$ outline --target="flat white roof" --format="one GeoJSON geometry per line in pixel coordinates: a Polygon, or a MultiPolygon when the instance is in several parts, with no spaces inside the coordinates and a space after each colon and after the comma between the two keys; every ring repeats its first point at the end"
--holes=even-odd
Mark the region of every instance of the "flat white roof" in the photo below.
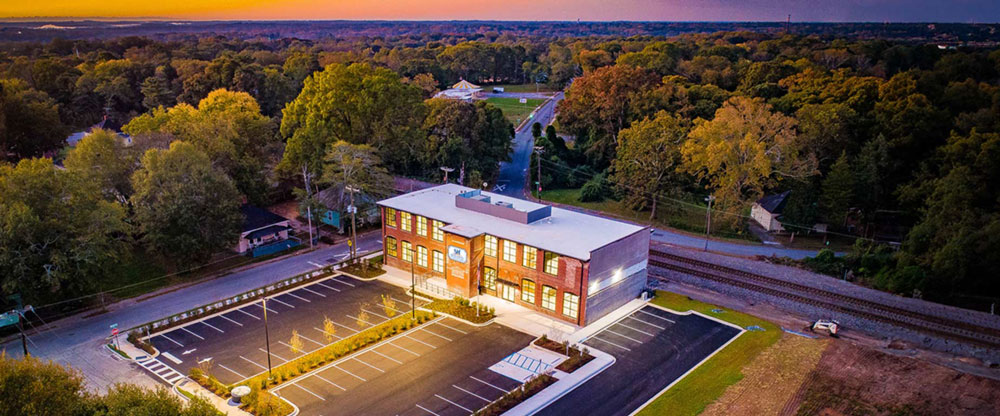
{"type": "MultiPolygon", "coordinates": [[[[451,224],[444,229],[466,237],[484,233],[582,260],[589,260],[591,252],[608,244],[640,231],[644,227],[555,207],[551,207],[551,216],[526,224],[455,206],[455,196],[475,189],[453,184],[444,184],[438,186],[405,194],[380,201],[379,205],[442,221],[451,224]]],[[[503,202],[512,204],[515,209],[523,211],[536,209],[544,205],[520,199],[482,191],[482,195],[489,196],[492,203],[503,202]]]]}

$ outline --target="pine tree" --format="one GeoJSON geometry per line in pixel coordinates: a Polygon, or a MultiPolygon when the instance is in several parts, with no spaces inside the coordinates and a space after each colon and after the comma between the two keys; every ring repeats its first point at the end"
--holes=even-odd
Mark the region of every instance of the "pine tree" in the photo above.
{"type": "Polygon", "coordinates": [[[854,196],[855,181],[846,153],[844,151],[832,166],[830,171],[822,184],[822,194],[820,198],[820,207],[823,217],[830,223],[836,226],[843,226],[846,220],[847,213],[854,196]]]}

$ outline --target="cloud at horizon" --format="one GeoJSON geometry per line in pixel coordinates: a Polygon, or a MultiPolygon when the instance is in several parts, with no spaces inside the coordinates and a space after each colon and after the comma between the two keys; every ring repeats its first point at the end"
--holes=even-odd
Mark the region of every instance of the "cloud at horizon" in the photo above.
{"type": "Polygon", "coordinates": [[[0,7],[0,18],[59,17],[162,18],[198,20],[555,20],[607,21],[612,20],[663,21],[784,21],[790,13],[792,21],[849,22],[857,21],[990,23],[1000,21],[1000,2],[981,0],[936,1],[932,0],[649,0],[509,0],[503,3],[483,0],[450,1],[446,0],[385,0],[379,3],[337,0],[182,0],[163,2],[137,2],[133,0],[105,0],[101,2],[82,2],[78,0],[46,0],[37,2],[17,1],[0,7]]]}

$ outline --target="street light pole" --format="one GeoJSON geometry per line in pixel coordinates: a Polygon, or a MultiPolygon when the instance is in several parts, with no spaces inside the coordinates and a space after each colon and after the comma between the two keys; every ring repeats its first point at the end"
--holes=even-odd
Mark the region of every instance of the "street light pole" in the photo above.
{"type": "Polygon", "coordinates": [[[271,372],[272,368],[271,359],[271,355],[269,345],[269,337],[267,321],[267,313],[266,302],[267,298],[265,296],[263,299],[264,319],[265,337],[267,355],[268,375],[268,379],[273,378],[271,372]]]}
{"type": "Polygon", "coordinates": [[[448,181],[448,174],[453,171],[454,171],[454,168],[452,168],[443,166],[438,168],[443,171],[444,171],[444,179],[443,183],[447,183],[448,181]]]}
{"type": "Polygon", "coordinates": [[[715,199],[714,195],[710,195],[704,199],[707,201],[706,218],[706,226],[705,243],[703,251],[707,251],[709,239],[711,223],[711,207],[712,203],[715,199]]]}
{"type": "Polygon", "coordinates": [[[410,262],[411,264],[411,319],[415,319],[415,270],[414,266],[416,253],[412,248],[409,250],[411,254],[410,262]]]}

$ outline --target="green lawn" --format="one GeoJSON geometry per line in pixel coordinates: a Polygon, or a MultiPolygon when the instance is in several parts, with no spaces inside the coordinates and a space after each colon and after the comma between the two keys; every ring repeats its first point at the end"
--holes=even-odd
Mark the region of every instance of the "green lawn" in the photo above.
{"type": "Polygon", "coordinates": [[[556,92],[558,89],[551,87],[546,84],[537,84],[537,90],[536,88],[536,84],[532,83],[526,84],[509,84],[485,86],[482,88],[487,92],[492,92],[494,87],[499,87],[504,88],[504,91],[510,93],[524,93],[545,92],[556,92]]]}
{"type": "Polygon", "coordinates": [[[485,100],[499,108],[507,119],[516,126],[522,121],[538,106],[542,104],[543,99],[526,99],[527,103],[523,104],[519,102],[520,98],[506,98],[492,97],[485,100]]]}
{"type": "MultiPolygon", "coordinates": [[[[705,230],[705,207],[697,207],[685,206],[678,208],[677,204],[670,206],[662,205],[658,207],[657,217],[651,220],[649,211],[636,211],[629,208],[619,201],[609,199],[599,202],[580,202],[580,188],[576,189],[565,189],[543,190],[541,198],[547,201],[601,211],[616,217],[662,228],[664,227],[676,229],[702,235],[705,230]]],[[[712,237],[738,240],[743,242],[750,241],[757,241],[753,236],[747,233],[739,233],[729,230],[713,227],[712,237]]],[[[533,196],[537,196],[537,192],[533,190],[533,196]]]]}
{"type": "Polygon", "coordinates": [[[691,299],[685,296],[669,292],[657,291],[657,296],[652,300],[654,304],[680,312],[691,310],[699,312],[745,328],[755,325],[765,329],[764,331],[746,331],[726,347],[681,380],[640,411],[639,416],[669,415],[678,416],[697,415],[718,398],[727,388],[743,378],[742,369],[763,351],[781,338],[782,332],[777,325],[750,315],[726,309],[691,299]],[[721,313],[713,312],[713,309],[722,309],[721,313]]]}

